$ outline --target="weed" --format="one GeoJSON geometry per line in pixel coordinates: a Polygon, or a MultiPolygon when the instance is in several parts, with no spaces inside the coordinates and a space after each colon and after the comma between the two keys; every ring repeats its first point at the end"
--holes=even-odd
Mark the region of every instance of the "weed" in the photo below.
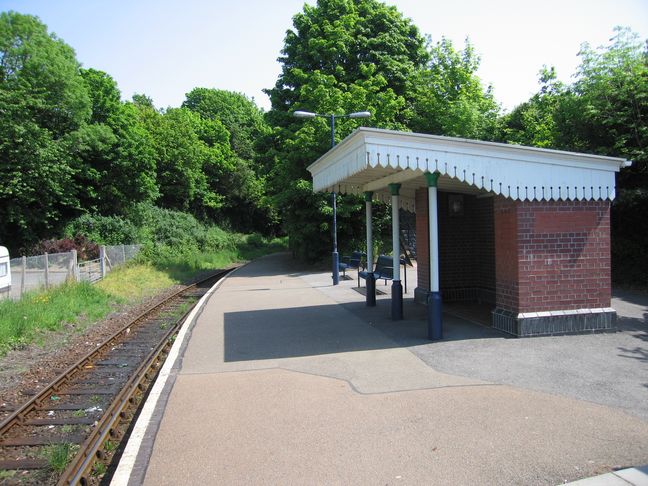
{"type": "Polygon", "coordinates": [[[85,417],[86,415],[85,411],[83,409],[79,409],[79,410],[74,411],[72,415],[75,417],[85,417]]]}
{"type": "Polygon", "coordinates": [[[55,444],[44,447],[43,456],[47,459],[50,469],[59,473],[64,471],[73,455],[74,455],[79,448],[78,445],[67,443],[60,444],[55,444]]]}
{"type": "Polygon", "coordinates": [[[112,452],[116,450],[118,446],[118,443],[109,440],[104,443],[104,450],[107,452],[112,452]]]}
{"type": "Polygon", "coordinates": [[[92,395],[90,398],[90,402],[95,405],[101,403],[101,397],[98,395],[92,395]]]}
{"type": "Polygon", "coordinates": [[[106,472],[107,470],[107,466],[102,462],[96,462],[93,467],[93,470],[92,475],[96,477],[103,476],[106,472]]]}
{"type": "Polygon", "coordinates": [[[68,424],[66,424],[61,427],[61,432],[65,434],[69,434],[77,430],[77,426],[68,424]]]}
{"type": "Polygon", "coordinates": [[[16,475],[17,471],[13,470],[0,470],[0,481],[12,478],[16,475]]]}

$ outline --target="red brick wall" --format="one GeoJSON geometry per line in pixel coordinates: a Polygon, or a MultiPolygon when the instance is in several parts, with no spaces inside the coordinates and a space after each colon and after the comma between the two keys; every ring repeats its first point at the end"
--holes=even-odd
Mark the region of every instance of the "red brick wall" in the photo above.
{"type": "Polygon", "coordinates": [[[497,307],[508,310],[517,312],[519,305],[519,289],[518,282],[519,278],[517,238],[518,226],[517,203],[512,200],[501,197],[496,197],[494,203],[495,252],[496,301],[497,307]]]}
{"type": "Polygon", "coordinates": [[[609,201],[516,202],[499,197],[495,200],[496,272],[497,306],[515,312],[537,312],[541,311],[609,307],[611,295],[609,201]]]}
{"type": "Polygon", "coordinates": [[[610,238],[610,205],[608,201],[561,201],[557,202],[521,202],[518,206],[518,243],[520,278],[520,312],[609,307],[611,295],[610,238]]]}

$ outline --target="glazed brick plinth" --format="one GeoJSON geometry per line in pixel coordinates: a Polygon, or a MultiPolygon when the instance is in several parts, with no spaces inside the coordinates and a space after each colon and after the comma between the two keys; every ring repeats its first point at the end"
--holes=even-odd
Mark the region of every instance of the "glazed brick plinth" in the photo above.
{"type": "Polygon", "coordinates": [[[495,249],[497,308],[517,313],[585,309],[606,308],[610,307],[611,289],[609,201],[562,201],[522,202],[496,197],[494,205],[496,251],[495,249]]]}
{"type": "Polygon", "coordinates": [[[549,335],[578,333],[608,331],[616,329],[617,314],[613,308],[583,309],[568,311],[558,311],[517,314],[498,308],[493,311],[492,316],[493,327],[500,330],[519,337],[525,337],[549,335]]]}

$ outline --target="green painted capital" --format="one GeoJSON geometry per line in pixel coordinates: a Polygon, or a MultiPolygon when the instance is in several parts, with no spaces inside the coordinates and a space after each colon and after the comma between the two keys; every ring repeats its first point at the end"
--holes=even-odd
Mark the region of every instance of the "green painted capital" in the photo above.
{"type": "Polygon", "coordinates": [[[366,202],[370,202],[372,201],[373,193],[372,191],[366,191],[365,193],[364,191],[365,201],[366,202]]]}
{"type": "Polygon", "coordinates": [[[388,184],[388,187],[391,195],[394,196],[398,196],[401,185],[400,183],[390,183],[392,184],[388,184]]]}
{"type": "Polygon", "coordinates": [[[440,175],[440,172],[436,171],[432,173],[426,171],[425,176],[427,181],[428,187],[437,187],[437,183],[440,175]]]}

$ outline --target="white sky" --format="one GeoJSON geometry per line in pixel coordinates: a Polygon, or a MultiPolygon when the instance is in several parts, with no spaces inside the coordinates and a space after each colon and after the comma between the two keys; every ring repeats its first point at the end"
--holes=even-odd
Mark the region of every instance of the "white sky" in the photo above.
{"type": "MultiPolygon", "coordinates": [[[[144,93],[152,97],[157,107],[178,106],[193,87],[211,87],[243,92],[267,110],[270,102],[261,89],[273,87],[281,68],[276,61],[282,47],[286,30],[292,26],[292,16],[303,9],[303,0],[211,0],[57,0],[0,0],[0,11],[10,10],[37,15],[55,33],[73,47],[84,66],[104,70],[116,79],[126,100],[136,93],[144,93]]],[[[496,99],[509,110],[538,90],[537,74],[543,64],[556,66],[560,80],[569,81],[579,62],[577,55],[581,42],[587,41],[594,46],[606,44],[615,25],[629,26],[644,39],[648,38],[648,0],[546,0],[531,2],[520,0],[472,0],[450,1],[414,0],[388,0],[418,26],[422,34],[430,34],[435,41],[445,36],[461,48],[467,35],[483,60],[479,74],[485,84],[493,84],[496,99]]]]}

